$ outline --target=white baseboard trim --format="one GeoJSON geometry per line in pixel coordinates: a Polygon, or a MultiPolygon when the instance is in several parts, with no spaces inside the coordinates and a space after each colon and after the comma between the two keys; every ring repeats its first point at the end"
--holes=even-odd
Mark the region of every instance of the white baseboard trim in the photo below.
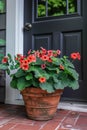
{"type": "Polygon", "coordinates": [[[72,102],[74,103],[68,102],[60,102],[58,106],[58,109],[62,109],[75,111],[82,112],[87,112],[87,103],[76,103],[72,102]]]}
{"type": "Polygon", "coordinates": [[[18,105],[24,105],[24,104],[23,100],[19,99],[15,99],[17,100],[12,101],[14,100],[7,100],[6,99],[5,104],[9,104],[18,105]]]}

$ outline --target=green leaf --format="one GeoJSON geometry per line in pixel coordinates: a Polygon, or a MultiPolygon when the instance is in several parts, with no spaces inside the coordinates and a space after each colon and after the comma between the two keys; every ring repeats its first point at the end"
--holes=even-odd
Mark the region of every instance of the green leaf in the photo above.
{"type": "Polygon", "coordinates": [[[33,78],[33,75],[31,73],[29,74],[25,77],[27,81],[28,80],[29,80],[33,78]]]}
{"type": "Polygon", "coordinates": [[[53,75],[53,81],[56,83],[60,82],[59,81],[57,77],[58,76],[53,75]]]}
{"type": "Polygon", "coordinates": [[[71,81],[69,84],[69,88],[70,87],[74,90],[78,89],[79,88],[79,84],[77,80],[73,80],[75,81],[71,81]]]}
{"type": "Polygon", "coordinates": [[[44,83],[40,83],[40,88],[44,90],[45,90],[50,93],[54,92],[53,85],[50,83],[46,82],[44,83]]]}
{"type": "Polygon", "coordinates": [[[36,68],[34,72],[35,74],[36,79],[37,78],[42,76],[43,73],[41,71],[40,72],[38,68],[36,71],[36,68]]]}
{"type": "Polygon", "coordinates": [[[16,64],[15,67],[15,69],[19,68],[19,64],[16,64]]]}
{"type": "Polygon", "coordinates": [[[64,58],[64,61],[67,67],[75,68],[73,64],[72,65],[72,61],[71,63],[68,59],[65,60],[64,58]]]}
{"type": "Polygon", "coordinates": [[[8,66],[4,64],[0,64],[0,69],[5,70],[9,69],[8,68],[8,66]]]}
{"type": "Polygon", "coordinates": [[[65,85],[64,87],[64,84],[60,83],[62,82],[60,81],[54,84],[54,86],[55,89],[64,89],[65,85]]]}
{"type": "Polygon", "coordinates": [[[31,81],[27,81],[24,77],[22,77],[18,78],[17,82],[18,80],[17,85],[17,89],[21,91],[22,90],[27,87],[31,86],[32,82],[31,81]]]}
{"type": "Polygon", "coordinates": [[[57,67],[55,66],[47,66],[46,68],[49,70],[53,70],[58,71],[58,65],[57,67]]]}
{"type": "Polygon", "coordinates": [[[26,82],[25,78],[21,77],[22,78],[18,78],[17,86],[18,90],[23,90],[26,86],[27,82],[26,82]]]}
{"type": "Polygon", "coordinates": [[[30,66],[29,70],[26,71],[29,72],[37,70],[39,68],[36,66],[30,66]]]}
{"type": "Polygon", "coordinates": [[[47,81],[49,79],[50,75],[50,74],[44,72],[42,75],[42,77],[45,77],[47,81]]]}
{"type": "Polygon", "coordinates": [[[31,82],[34,87],[38,87],[39,86],[39,82],[36,81],[39,79],[33,79],[31,82]]]}
{"type": "Polygon", "coordinates": [[[36,60],[35,65],[40,65],[44,63],[42,60],[37,57],[37,62],[36,60]]]}
{"type": "Polygon", "coordinates": [[[8,69],[6,70],[8,75],[10,75],[10,70],[8,69]]]}
{"type": "Polygon", "coordinates": [[[10,58],[8,59],[12,59],[12,57],[10,53],[9,53],[6,55],[10,58]]]}
{"type": "Polygon", "coordinates": [[[71,75],[74,79],[78,80],[79,75],[77,74],[79,73],[75,72],[77,71],[71,68],[68,68],[68,72],[70,76],[71,75]]]}
{"type": "Polygon", "coordinates": [[[23,70],[19,69],[15,74],[15,77],[18,77],[16,78],[21,77],[26,75],[26,74],[23,70]]]}
{"type": "Polygon", "coordinates": [[[17,89],[17,79],[15,78],[13,78],[10,83],[11,87],[17,89]]]}
{"type": "Polygon", "coordinates": [[[26,80],[23,78],[18,78],[17,88],[20,90],[23,90],[24,89],[26,84],[26,80]]]}
{"type": "Polygon", "coordinates": [[[62,63],[61,60],[61,59],[54,57],[52,59],[52,63],[58,66],[59,65],[62,63]]]}
{"type": "Polygon", "coordinates": [[[10,67],[11,70],[14,70],[15,68],[12,64],[10,67]]]}

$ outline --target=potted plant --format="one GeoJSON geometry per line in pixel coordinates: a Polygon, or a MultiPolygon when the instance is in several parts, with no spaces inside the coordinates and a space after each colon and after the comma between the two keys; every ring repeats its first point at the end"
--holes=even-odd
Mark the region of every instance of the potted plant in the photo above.
{"type": "Polygon", "coordinates": [[[80,60],[80,56],[79,52],[72,53],[69,57],[73,60],[71,62],[67,56],[60,57],[61,50],[47,50],[44,48],[42,46],[40,50],[29,50],[27,56],[21,55],[22,54],[17,54],[14,58],[9,54],[2,59],[2,64],[0,65],[0,69],[1,68],[7,71],[8,75],[10,75],[11,79],[12,79],[10,84],[12,88],[18,89],[21,93],[23,96],[24,101],[26,106],[26,108],[29,118],[37,120],[46,120],[51,119],[54,115],[56,111],[58,103],[60,99],[60,95],[61,95],[65,87],[69,87],[73,89],[74,90],[79,88],[79,84],[78,82],[79,76],[72,62],[74,60],[80,60]],[[40,108],[40,112],[39,110],[40,108]],[[39,118],[38,116],[39,114],[39,118]]]}

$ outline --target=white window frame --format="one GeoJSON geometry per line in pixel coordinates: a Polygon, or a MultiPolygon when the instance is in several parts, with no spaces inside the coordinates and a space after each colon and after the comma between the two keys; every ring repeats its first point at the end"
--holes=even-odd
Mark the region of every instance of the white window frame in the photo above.
{"type": "MultiPolygon", "coordinates": [[[[23,28],[24,12],[24,0],[7,0],[6,3],[6,54],[9,53],[11,53],[12,57],[13,56],[18,53],[21,53],[22,55],[23,51],[23,28]]],[[[5,103],[14,104],[21,104],[22,102],[22,101],[18,99],[20,99],[20,95],[18,90],[12,89],[10,86],[10,78],[7,74],[6,77],[6,88],[5,103]]]]}

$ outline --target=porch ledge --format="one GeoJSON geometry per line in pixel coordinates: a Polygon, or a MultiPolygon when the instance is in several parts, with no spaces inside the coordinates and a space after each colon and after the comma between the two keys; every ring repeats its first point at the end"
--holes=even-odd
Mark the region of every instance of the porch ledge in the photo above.
{"type": "Polygon", "coordinates": [[[87,103],[81,103],[69,102],[65,102],[61,101],[58,106],[58,109],[63,109],[76,111],[83,112],[87,112],[87,103]]]}

